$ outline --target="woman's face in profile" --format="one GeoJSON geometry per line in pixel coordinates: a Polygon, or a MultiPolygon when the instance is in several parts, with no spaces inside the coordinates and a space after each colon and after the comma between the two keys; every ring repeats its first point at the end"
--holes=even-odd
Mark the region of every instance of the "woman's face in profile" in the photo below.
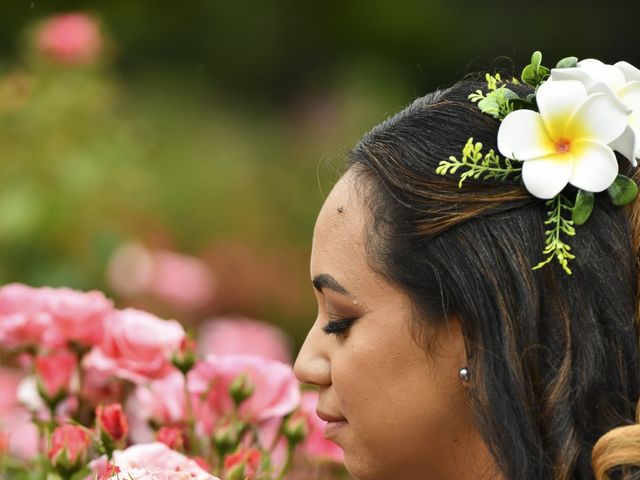
{"type": "Polygon", "coordinates": [[[300,381],[318,386],[320,394],[318,415],[332,421],[326,436],[344,449],[346,467],[359,479],[432,479],[483,478],[478,469],[487,468],[487,453],[475,430],[464,392],[465,387],[458,377],[459,369],[466,365],[464,343],[457,320],[451,320],[447,326],[431,331],[434,351],[428,353],[414,341],[411,331],[412,317],[411,301],[404,293],[370,268],[365,253],[365,228],[368,212],[353,184],[357,177],[347,172],[330,193],[318,217],[314,233],[310,269],[318,305],[318,315],[301,349],[295,364],[295,372],[300,381]]]}

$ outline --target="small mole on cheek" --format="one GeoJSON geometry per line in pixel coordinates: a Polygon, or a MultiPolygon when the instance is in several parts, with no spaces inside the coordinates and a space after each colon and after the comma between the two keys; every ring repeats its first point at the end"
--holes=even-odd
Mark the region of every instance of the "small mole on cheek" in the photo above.
{"type": "Polygon", "coordinates": [[[337,208],[338,213],[342,214],[344,210],[343,206],[341,206],[337,208]]]}

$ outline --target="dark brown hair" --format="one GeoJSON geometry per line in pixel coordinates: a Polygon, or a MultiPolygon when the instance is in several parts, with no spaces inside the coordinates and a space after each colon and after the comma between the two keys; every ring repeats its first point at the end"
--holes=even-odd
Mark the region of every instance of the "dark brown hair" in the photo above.
{"type": "MultiPolygon", "coordinates": [[[[606,432],[635,422],[634,413],[640,394],[640,366],[638,312],[638,253],[640,229],[635,203],[624,208],[613,206],[606,193],[596,194],[596,205],[591,217],[569,241],[576,256],[571,262],[573,276],[567,275],[555,261],[536,271],[531,268],[543,258],[546,203],[530,195],[519,181],[468,180],[458,189],[458,176],[435,174],[439,161],[461,152],[469,136],[495,150],[499,121],[483,113],[467,97],[486,84],[465,80],[448,89],[427,95],[371,130],[350,153],[348,165],[359,177],[372,215],[367,247],[372,267],[410,295],[423,321],[441,323],[454,314],[460,319],[465,337],[472,383],[469,391],[477,426],[505,477],[514,480],[571,480],[595,478],[591,457],[594,444],[606,432]]],[[[633,459],[606,465],[611,478],[635,479],[633,468],[618,466],[640,464],[640,451],[633,459]]],[[[620,159],[621,170],[627,169],[628,161],[620,159]]]]}

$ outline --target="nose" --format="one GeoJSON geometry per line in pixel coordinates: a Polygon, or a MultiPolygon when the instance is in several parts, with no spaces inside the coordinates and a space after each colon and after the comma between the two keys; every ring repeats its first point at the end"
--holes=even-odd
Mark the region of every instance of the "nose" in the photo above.
{"type": "Polygon", "coordinates": [[[309,384],[320,387],[331,385],[331,371],[329,353],[321,338],[320,339],[315,331],[319,330],[315,324],[308,333],[306,338],[298,354],[294,364],[294,373],[297,379],[302,383],[309,384]]]}

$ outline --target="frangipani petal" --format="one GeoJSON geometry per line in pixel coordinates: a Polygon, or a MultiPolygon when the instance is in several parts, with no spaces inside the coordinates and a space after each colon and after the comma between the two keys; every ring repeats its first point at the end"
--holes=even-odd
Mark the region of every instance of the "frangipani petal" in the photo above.
{"type": "Polygon", "coordinates": [[[640,81],[633,81],[626,84],[623,88],[618,91],[619,99],[633,112],[630,114],[640,114],[640,81]]]}
{"type": "Polygon", "coordinates": [[[608,188],[614,181],[618,173],[618,162],[612,149],[604,144],[588,140],[579,140],[572,143],[573,163],[573,168],[570,176],[569,183],[580,189],[592,192],[600,192],[608,188]]]}
{"type": "Polygon", "coordinates": [[[626,82],[636,81],[640,81],[640,69],[639,69],[625,61],[619,61],[614,66],[620,70],[624,74],[626,82]]]}
{"type": "Polygon", "coordinates": [[[561,155],[554,154],[545,157],[528,160],[524,162],[522,170],[522,176],[525,186],[530,193],[539,198],[544,199],[549,199],[560,193],[567,184],[571,175],[572,169],[572,156],[567,154],[561,155]]]}
{"type": "Polygon", "coordinates": [[[546,131],[541,115],[530,110],[517,110],[507,115],[502,122],[498,131],[497,143],[498,149],[503,156],[511,159],[522,160],[527,160],[548,155],[554,151],[554,147],[546,131]]]}
{"type": "Polygon", "coordinates": [[[573,114],[587,97],[587,91],[583,84],[574,80],[561,80],[563,81],[544,82],[538,89],[536,96],[537,104],[545,126],[551,139],[558,140],[563,136],[566,127],[573,114]]]}
{"type": "Polygon", "coordinates": [[[553,81],[572,80],[578,81],[583,84],[588,91],[595,82],[592,76],[584,70],[576,67],[571,68],[555,68],[551,69],[550,76],[549,80],[553,81]]]}
{"type": "Polygon", "coordinates": [[[587,72],[596,81],[600,81],[606,83],[615,91],[622,87],[626,83],[625,76],[621,70],[611,65],[605,64],[599,60],[593,59],[586,59],[578,62],[577,67],[587,72]]]}
{"type": "Polygon", "coordinates": [[[640,145],[638,145],[638,139],[636,134],[631,126],[627,126],[627,127],[621,136],[609,144],[610,148],[620,153],[630,161],[634,167],[638,165],[636,159],[638,149],[640,145]]]}
{"type": "Polygon", "coordinates": [[[581,139],[587,139],[601,142],[607,144],[618,138],[624,131],[628,123],[628,109],[621,103],[602,93],[597,93],[589,96],[580,106],[573,115],[564,132],[563,137],[572,142],[581,139]]]}
{"type": "Polygon", "coordinates": [[[618,93],[614,92],[614,90],[607,84],[603,82],[599,81],[598,82],[594,82],[588,91],[589,94],[597,93],[601,93],[606,95],[613,101],[618,104],[618,108],[625,110],[628,110],[628,107],[624,104],[620,98],[618,93]]]}

